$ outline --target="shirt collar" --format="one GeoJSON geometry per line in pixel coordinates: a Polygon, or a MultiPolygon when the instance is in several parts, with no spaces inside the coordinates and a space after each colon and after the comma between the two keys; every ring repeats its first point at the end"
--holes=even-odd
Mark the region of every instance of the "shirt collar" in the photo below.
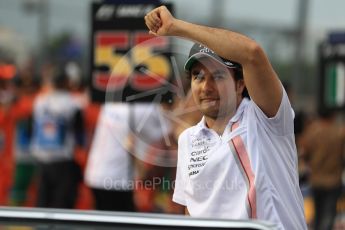
{"type": "MultiPolygon", "coordinates": [[[[231,118],[227,126],[229,126],[230,123],[234,123],[238,121],[241,117],[245,108],[246,108],[250,100],[247,98],[243,98],[237,110],[236,111],[235,115],[231,118]]],[[[199,133],[204,130],[208,130],[210,129],[206,126],[205,117],[203,116],[201,120],[196,126],[196,128],[193,134],[197,135],[199,133]]]]}
{"type": "Polygon", "coordinates": [[[250,100],[249,99],[245,97],[246,98],[243,98],[237,110],[236,111],[235,115],[230,119],[230,122],[233,123],[237,122],[241,117],[250,100]]]}

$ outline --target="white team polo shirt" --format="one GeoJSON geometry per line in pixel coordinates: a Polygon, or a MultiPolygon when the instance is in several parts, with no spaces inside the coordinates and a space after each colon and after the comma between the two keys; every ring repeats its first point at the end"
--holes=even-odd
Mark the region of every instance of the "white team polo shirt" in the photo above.
{"type": "Polygon", "coordinates": [[[285,91],[284,90],[281,104],[277,113],[274,118],[268,118],[254,102],[247,99],[243,99],[236,113],[230,120],[222,136],[218,135],[215,131],[206,127],[204,118],[196,125],[186,130],[180,135],[178,145],[178,157],[176,181],[173,201],[182,205],[186,206],[191,216],[212,218],[243,219],[253,218],[267,221],[277,224],[279,229],[306,229],[306,224],[304,216],[303,199],[300,191],[297,170],[297,160],[293,124],[294,114],[285,91]],[[231,131],[233,124],[240,125],[235,130],[231,131]]]}

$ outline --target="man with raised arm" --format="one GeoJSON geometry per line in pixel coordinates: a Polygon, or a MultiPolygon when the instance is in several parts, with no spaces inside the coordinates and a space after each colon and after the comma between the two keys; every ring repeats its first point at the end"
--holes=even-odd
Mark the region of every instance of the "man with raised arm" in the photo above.
{"type": "Polygon", "coordinates": [[[186,207],[186,213],[196,217],[239,219],[256,219],[269,221],[277,225],[278,229],[306,229],[303,206],[303,200],[298,183],[297,162],[293,123],[294,113],[280,81],[262,48],[253,40],[243,35],[227,30],[197,25],[174,18],[165,6],[161,6],[148,13],[145,17],[145,22],[151,34],[158,36],[177,36],[197,42],[192,48],[184,67],[190,78],[193,97],[204,116],[198,124],[186,130],[180,135],[178,145],[178,157],[176,181],[173,200],[186,207]]]}

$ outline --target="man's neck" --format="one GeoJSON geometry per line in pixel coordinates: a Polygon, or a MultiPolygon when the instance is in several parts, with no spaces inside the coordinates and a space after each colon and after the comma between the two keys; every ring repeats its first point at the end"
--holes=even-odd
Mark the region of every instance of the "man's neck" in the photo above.
{"type": "Polygon", "coordinates": [[[236,109],[233,113],[229,113],[229,115],[227,116],[223,116],[215,118],[205,116],[205,122],[207,127],[214,130],[218,135],[222,135],[223,134],[225,129],[231,118],[235,115],[237,110],[239,107],[240,103],[241,103],[243,98],[241,98],[237,103],[236,109]]]}
{"type": "Polygon", "coordinates": [[[229,121],[233,115],[229,116],[221,117],[219,117],[215,119],[207,116],[205,116],[205,122],[207,127],[214,130],[218,135],[222,135],[229,121]]]}

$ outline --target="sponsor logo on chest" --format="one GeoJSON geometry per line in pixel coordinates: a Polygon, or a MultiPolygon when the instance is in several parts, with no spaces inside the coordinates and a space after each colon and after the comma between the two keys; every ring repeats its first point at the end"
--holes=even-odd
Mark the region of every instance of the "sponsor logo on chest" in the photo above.
{"type": "Polygon", "coordinates": [[[197,175],[200,171],[205,165],[209,156],[209,152],[212,148],[216,142],[209,137],[195,137],[193,138],[192,138],[190,151],[188,155],[188,172],[189,176],[197,175]]]}

